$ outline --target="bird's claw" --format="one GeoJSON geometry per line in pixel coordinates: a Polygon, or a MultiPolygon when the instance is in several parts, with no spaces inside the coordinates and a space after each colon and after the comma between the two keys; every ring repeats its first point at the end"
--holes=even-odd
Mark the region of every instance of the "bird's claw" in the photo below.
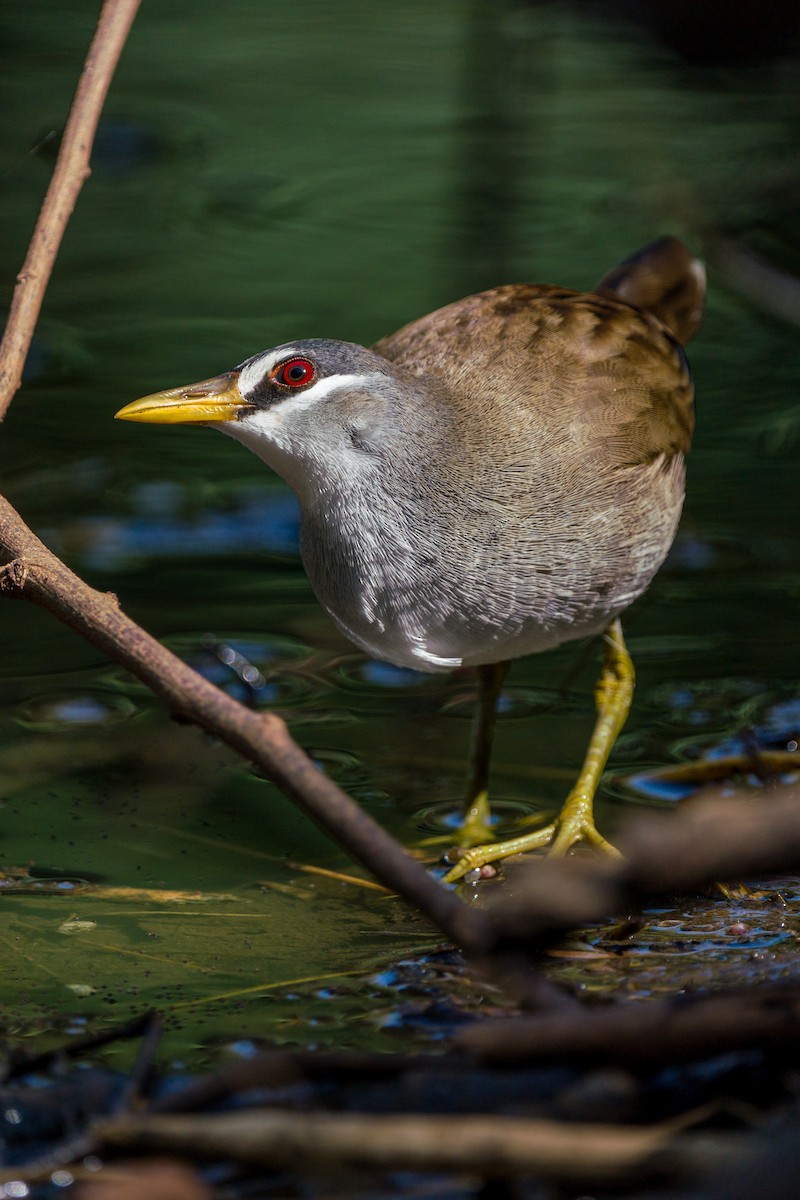
{"type": "Polygon", "coordinates": [[[446,874],[443,881],[448,884],[458,882],[470,872],[501,859],[548,847],[548,855],[555,857],[564,856],[573,846],[582,841],[613,857],[622,858],[620,852],[598,832],[591,816],[563,814],[560,819],[535,832],[502,842],[477,846],[464,850],[458,861],[446,874]]]}

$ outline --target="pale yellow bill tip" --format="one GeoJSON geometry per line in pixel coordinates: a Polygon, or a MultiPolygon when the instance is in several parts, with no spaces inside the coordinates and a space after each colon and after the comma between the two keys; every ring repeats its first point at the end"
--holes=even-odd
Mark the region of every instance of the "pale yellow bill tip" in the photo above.
{"type": "Polygon", "coordinates": [[[199,383],[158,392],[136,400],[120,409],[115,415],[115,419],[147,423],[171,424],[184,423],[204,424],[230,420],[234,418],[244,409],[250,407],[242,397],[238,387],[238,372],[233,371],[199,383]]]}

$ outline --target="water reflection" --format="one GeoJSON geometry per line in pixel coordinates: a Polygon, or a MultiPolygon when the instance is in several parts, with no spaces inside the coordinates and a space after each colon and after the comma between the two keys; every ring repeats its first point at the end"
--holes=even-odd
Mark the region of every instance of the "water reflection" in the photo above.
{"type": "Polygon", "coordinates": [[[44,531],[52,548],[61,553],[77,553],[86,568],[100,572],[117,570],[137,559],[200,557],[260,552],[296,556],[299,536],[299,522],[296,502],[290,494],[274,489],[247,489],[231,496],[225,512],[214,508],[195,512],[184,487],[173,481],[156,480],[141,484],[130,493],[131,515],[80,516],[61,527],[44,531]]]}

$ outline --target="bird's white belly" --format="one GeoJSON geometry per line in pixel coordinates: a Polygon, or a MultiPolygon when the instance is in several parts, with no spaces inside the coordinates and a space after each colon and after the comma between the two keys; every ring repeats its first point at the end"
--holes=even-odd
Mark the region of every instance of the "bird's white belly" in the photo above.
{"type": "Polygon", "coordinates": [[[626,605],[590,604],[559,619],[539,598],[507,615],[494,609],[489,594],[476,604],[474,589],[464,606],[448,600],[447,596],[410,596],[407,589],[381,599],[381,604],[373,604],[368,587],[347,600],[341,593],[334,595],[309,571],[320,601],[340,631],[371,657],[416,671],[439,672],[537,654],[578,638],[599,634],[626,605]]]}
{"type": "Polygon", "coordinates": [[[386,623],[355,619],[353,614],[344,615],[324,605],[333,621],[345,636],[371,657],[399,666],[432,673],[517,658],[551,649],[567,641],[603,632],[617,612],[604,609],[595,612],[590,620],[565,622],[547,628],[533,618],[523,623],[521,628],[508,632],[464,629],[456,625],[450,630],[446,624],[427,629],[408,621],[386,623]]]}
{"type": "Polygon", "coordinates": [[[301,546],[307,574],[319,600],[343,634],[373,658],[431,673],[507,660],[551,649],[565,642],[600,633],[644,591],[666,555],[673,538],[682,503],[682,464],[666,472],[656,462],[649,471],[634,473],[613,496],[614,503],[573,514],[548,541],[509,523],[500,538],[464,540],[442,536],[441,525],[436,539],[397,533],[399,522],[394,522],[391,540],[377,510],[359,510],[358,520],[332,522],[326,514],[303,522],[301,546]],[[620,520],[620,505],[637,520],[620,520]]]}

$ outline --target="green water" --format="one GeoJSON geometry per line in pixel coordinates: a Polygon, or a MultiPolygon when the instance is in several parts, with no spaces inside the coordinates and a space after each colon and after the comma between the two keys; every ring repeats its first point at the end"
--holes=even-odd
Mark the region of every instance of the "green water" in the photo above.
{"type": "MultiPolygon", "coordinates": [[[[727,69],[691,67],[639,31],[564,5],[507,6],[456,2],[163,4],[144,4],[112,88],[93,168],[60,252],[26,380],[3,428],[4,491],[42,537],[95,586],[117,592],[126,610],[190,661],[207,669],[206,635],[233,643],[264,672],[262,701],[278,708],[324,767],[408,845],[436,834],[461,791],[472,684],[468,677],[423,678],[373,667],[341,640],[318,609],[298,563],[294,503],[280,482],[242,448],[206,430],[114,424],[113,411],[142,393],[211,375],[274,343],[300,336],[334,336],[365,343],[475,287],[525,278],[587,288],[615,261],[664,231],[711,255],[707,326],[690,350],[698,390],[698,430],[684,520],[673,557],[625,623],[640,678],[634,712],[611,765],[621,774],[708,748],[772,715],[785,742],[799,661],[797,455],[800,444],[800,333],[735,285],[718,248],[724,236],[800,274],[797,66],[789,60],[727,69]]],[[[3,897],[4,985],[0,1007],[12,1036],[52,1035],[156,1004],[168,1012],[181,1049],[247,1033],[354,1044],[379,1036],[382,965],[437,941],[393,900],[294,870],[290,861],[344,870],[349,864],[272,787],[194,731],[174,725],[142,689],[53,619],[23,603],[3,603],[0,675],[0,862],[52,879],[147,890],[126,896],[18,891],[3,897]],[[199,891],[197,899],[159,900],[158,889],[199,891]]],[[[80,1],[6,13],[2,97],[2,283],[9,297],[52,166],[54,148],[93,26],[96,6],[80,1]]],[[[552,810],[568,788],[590,725],[597,649],[572,648],[514,666],[495,753],[495,794],[513,806],[552,810]]],[[[608,831],[637,800],[612,784],[600,812],[608,831]]]]}

